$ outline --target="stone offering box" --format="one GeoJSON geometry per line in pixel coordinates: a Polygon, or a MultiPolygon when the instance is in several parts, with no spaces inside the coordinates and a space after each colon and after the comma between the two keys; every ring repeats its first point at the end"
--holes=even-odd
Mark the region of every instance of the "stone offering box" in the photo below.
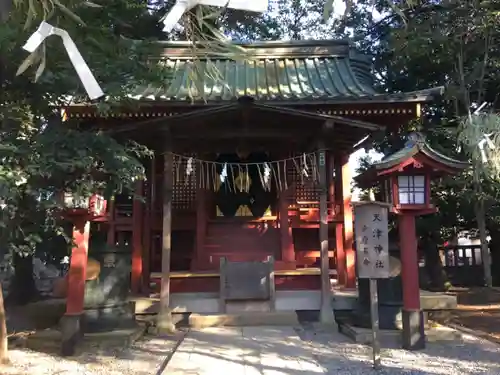
{"type": "Polygon", "coordinates": [[[225,257],[220,259],[220,312],[225,312],[229,306],[237,306],[244,311],[275,311],[275,305],[274,261],[273,257],[268,257],[267,261],[261,262],[257,261],[237,262],[228,261],[225,257]]]}
{"type": "Polygon", "coordinates": [[[128,301],[130,285],[130,278],[131,266],[130,251],[126,249],[107,247],[97,251],[92,255],[100,264],[100,272],[97,278],[86,282],[85,295],[85,308],[84,312],[85,320],[85,328],[86,332],[95,332],[111,330],[135,325],[134,304],[128,301]]]}

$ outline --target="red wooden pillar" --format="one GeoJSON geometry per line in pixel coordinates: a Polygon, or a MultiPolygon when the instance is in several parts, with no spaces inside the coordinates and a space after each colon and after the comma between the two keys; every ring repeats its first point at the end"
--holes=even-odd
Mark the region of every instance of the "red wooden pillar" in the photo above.
{"type": "Polygon", "coordinates": [[[296,267],[295,249],[294,247],[292,229],[290,225],[288,212],[289,204],[288,198],[289,196],[289,191],[283,191],[279,197],[279,218],[280,234],[281,256],[282,257],[281,266],[279,261],[277,263],[281,269],[295,269],[296,267]]]}
{"type": "Polygon", "coordinates": [[[150,288],[150,265],[151,253],[152,231],[151,232],[152,222],[153,202],[155,182],[155,159],[153,155],[150,167],[147,188],[145,192],[146,203],[144,211],[143,241],[142,272],[142,292],[145,292],[149,294],[150,288]]]}
{"type": "Polygon", "coordinates": [[[85,283],[88,253],[88,248],[90,229],[90,223],[86,217],[74,219],[73,237],[74,247],[72,248],[69,272],[68,273],[68,288],[66,308],[66,315],[78,315],[83,312],[85,283]]]}
{"type": "Polygon", "coordinates": [[[67,279],[68,285],[67,291],[66,312],[61,321],[62,343],[62,355],[73,355],[76,347],[83,335],[81,328],[81,317],[83,313],[84,306],[85,284],[88,255],[88,249],[90,229],[90,223],[85,215],[73,218],[73,239],[74,247],[72,248],[70,266],[67,279]]]}
{"type": "Polygon", "coordinates": [[[353,222],[353,210],[351,204],[352,192],[351,194],[352,180],[352,175],[348,163],[349,159],[349,155],[342,155],[342,186],[344,229],[344,248],[346,267],[346,281],[345,286],[348,288],[356,288],[356,282],[355,255],[354,251],[353,222]]]}
{"type": "Polygon", "coordinates": [[[194,258],[191,262],[191,270],[201,269],[205,268],[207,259],[204,252],[205,248],[205,244],[207,225],[207,219],[206,190],[202,188],[197,189],[196,212],[196,241],[195,254],[194,258]]]}
{"type": "MultiPolygon", "coordinates": [[[[336,252],[336,257],[337,279],[339,285],[345,286],[347,282],[346,267],[346,261],[344,247],[344,222],[343,221],[336,221],[335,224],[336,252]]],[[[334,185],[335,185],[334,192],[334,198],[335,204],[340,210],[343,218],[344,211],[342,181],[342,160],[339,156],[335,156],[334,159],[335,176],[334,185]]]]}
{"type": "Polygon", "coordinates": [[[143,253],[142,242],[142,226],[144,210],[143,209],[143,203],[140,199],[143,195],[143,181],[137,181],[135,191],[135,196],[133,200],[132,221],[133,228],[132,229],[132,260],[131,283],[131,289],[133,293],[138,293],[141,288],[143,253]]]}
{"type": "MultiPolygon", "coordinates": [[[[331,213],[331,218],[335,219],[333,214],[335,211],[336,204],[335,201],[335,181],[333,177],[334,169],[334,157],[332,151],[326,151],[327,159],[327,173],[328,195],[327,199],[328,201],[328,212],[331,213]]],[[[336,226],[332,226],[329,220],[328,231],[328,236],[330,240],[332,234],[332,230],[330,230],[336,226]]],[[[332,245],[329,241],[329,249],[332,249],[332,245]]],[[[330,258],[329,260],[331,265],[330,258]]]]}
{"type": "Polygon", "coordinates": [[[402,287],[403,291],[403,348],[412,350],[425,348],[425,339],[423,313],[420,306],[419,272],[416,231],[415,222],[415,216],[411,213],[404,213],[398,216],[399,235],[401,258],[402,287]]]}

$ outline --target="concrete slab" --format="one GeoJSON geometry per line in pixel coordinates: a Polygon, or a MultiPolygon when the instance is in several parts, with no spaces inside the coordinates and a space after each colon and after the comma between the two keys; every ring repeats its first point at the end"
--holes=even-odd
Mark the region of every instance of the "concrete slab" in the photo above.
{"type": "Polygon", "coordinates": [[[299,324],[297,316],[295,312],[242,312],[244,313],[226,314],[208,314],[204,315],[198,314],[191,314],[188,319],[190,327],[200,329],[200,328],[215,327],[232,327],[255,326],[266,326],[270,325],[283,326],[295,326],[299,324]]]}
{"type": "MultiPolygon", "coordinates": [[[[182,313],[192,312],[190,313],[206,314],[219,313],[219,298],[218,293],[173,293],[171,297],[170,305],[173,312],[182,313]]],[[[319,310],[321,305],[321,295],[320,291],[310,290],[312,291],[276,291],[275,307],[276,311],[315,310],[319,310]]],[[[159,298],[155,297],[137,296],[130,299],[135,302],[136,310],[136,314],[157,314],[159,310],[159,298]]]]}
{"type": "MultiPolygon", "coordinates": [[[[455,309],[457,306],[457,297],[449,294],[422,290],[420,292],[420,298],[421,308],[428,311],[439,310],[446,310],[455,309]]],[[[335,310],[355,310],[358,297],[358,293],[357,289],[347,289],[334,286],[332,296],[332,304],[335,310]]]]}
{"type": "Polygon", "coordinates": [[[459,343],[455,342],[429,343],[426,349],[418,352],[412,352],[384,347],[382,351],[382,372],[372,370],[370,347],[364,345],[353,343],[335,330],[320,331],[304,326],[299,328],[275,327],[231,327],[191,330],[164,370],[161,375],[322,375],[384,374],[389,375],[415,374],[422,375],[476,375],[480,373],[500,374],[500,365],[498,361],[500,346],[479,341],[473,337],[465,336],[459,343]]]}

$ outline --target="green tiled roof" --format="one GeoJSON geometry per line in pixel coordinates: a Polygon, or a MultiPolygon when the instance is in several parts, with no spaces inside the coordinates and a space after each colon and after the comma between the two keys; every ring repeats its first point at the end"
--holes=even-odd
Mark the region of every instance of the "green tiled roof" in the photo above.
{"type": "Polygon", "coordinates": [[[370,59],[355,52],[346,41],[303,41],[299,42],[266,42],[244,45],[249,58],[244,61],[235,61],[217,55],[209,56],[201,54],[194,61],[192,57],[193,51],[190,44],[183,42],[165,42],[164,63],[173,69],[173,79],[161,89],[150,86],[138,89],[133,97],[141,100],[200,101],[217,102],[234,100],[244,96],[250,96],[257,100],[268,101],[320,100],[337,101],[367,99],[380,97],[373,88],[370,59]]]}

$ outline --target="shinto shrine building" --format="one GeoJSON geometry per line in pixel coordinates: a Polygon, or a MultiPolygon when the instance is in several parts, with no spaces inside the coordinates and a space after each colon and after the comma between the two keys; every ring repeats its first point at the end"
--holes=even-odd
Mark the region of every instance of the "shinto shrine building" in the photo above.
{"type": "Polygon", "coordinates": [[[138,294],[158,291],[162,267],[162,245],[166,236],[171,238],[170,287],[172,305],[184,303],[187,310],[194,312],[215,312],[217,304],[188,302],[184,297],[190,293],[208,297],[219,292],[220,258],[236,261],[263,261],[272,255],[274,262],[277,309],[313,310],[319,308],[321,242],[328,244],[330,277],[346,288],[356,288],[355,254],[353,247],[353,216],[351,204],[352,175],[348,163],[349,156],[357,149],[368,146],[374,133],[397,131],[399,126],[420,116],[422,104],[430,101],[441,92],[440,88],[404,93],[376,93],[370,58],[356,53],[347,41],[266,42],[244,45],[250,57],[245,61],[233,61],[221,56],[205,55],[200,51],[199,61],[194,65],[191,46],[184,42],[165,42],[164,62],[172,66],[174,77],[164,89],[145,87],[137,91],[135,109],[104,114],[91,105],[76,105],[66,108],[66,115],[84,126],[110,131],[119,139],[133,139],[156,151],[154,158],[144,161],[148,181],[138,183],[136,193],[145,197],[144,202],[122,195],[108,202],[108,214],[99,226],[107,231],[107,242],[111,245],[129,244],[132,254],[132,290],[138,294]],[[325,219],[327,232],[320,232],[320,217],[325,219]]]}

